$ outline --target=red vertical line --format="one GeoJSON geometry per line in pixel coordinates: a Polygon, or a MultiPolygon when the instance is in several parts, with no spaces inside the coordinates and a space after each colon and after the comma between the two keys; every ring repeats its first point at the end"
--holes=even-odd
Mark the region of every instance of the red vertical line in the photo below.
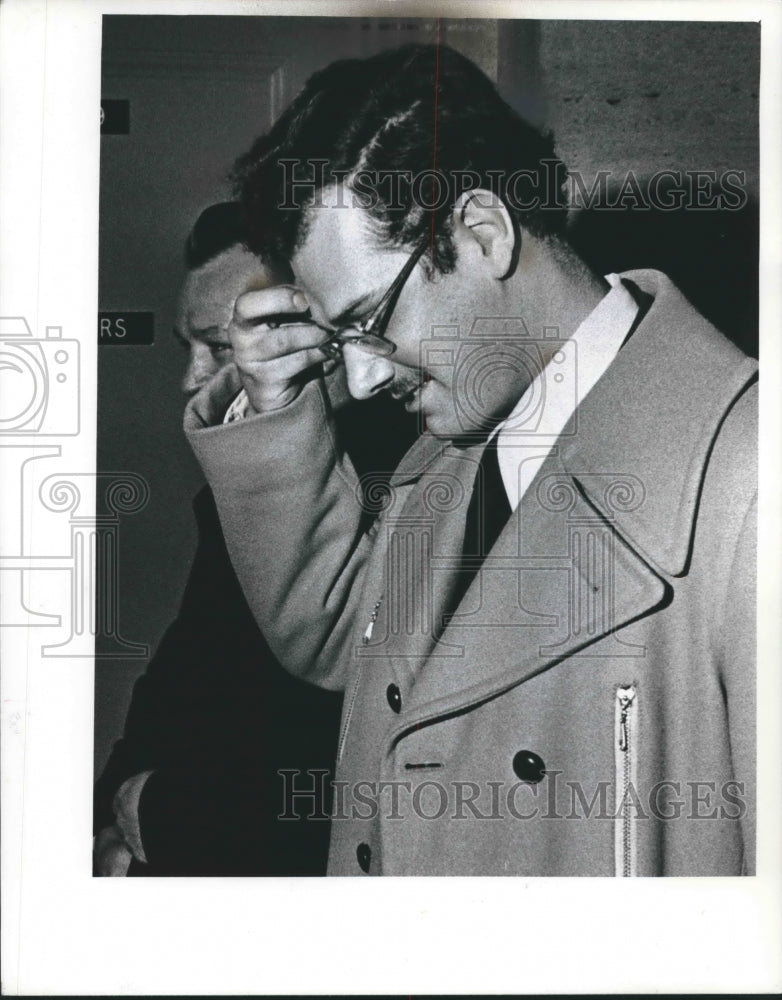
{"type": "MultiPolygon", "coordinates": [[[[437,166],[437,136],[438,114],[438,95],[439,73],[440,26],[440,18],[436,18],[435,51],[435,69],[434,92],[433,135],[433,171],[436,172],[437,166]]],[[[435,227],[434,226],[434,215],[432,215],[430,227],[430,251],[434,250],[435,227]]]]}
{"type": "MultiPolygon", "coordinates": [[[[438,107],[439,63],[439,57],[441,30],[441,19],[436,17],[435,44],[435,66],[434,89],[433,132],[433,171],[437,170],[437,141],[438,107]]],[[[433,260],[434,255],[435,235],[435,221],[433,213],[430,222],[430,251],[433,260]]],[[[426,421],[426,416],[424,413],[424,430],[427,430],[426,421]]]]}
{"type": "MultiPolygon", "coordinates": [[[[437,171],[437,90],[440,80],[440,17],[435,20],[435,50],[434,73],[434,110],[432,126],[432,169],[437,171]]],[[[429,224],[429,249],[434,262],[434,213],[429,224]]],[[[426,613],[423,594],[427,584],[424,580],[421,593],[422,607],[421,606],[422,625],[424,621],[426,613]]],[[[424,412],[424,431],[427,431],[426,416],[424,412]]],[[[426,372],[424,372],[424,380],[427,381],[426,372]]]]}

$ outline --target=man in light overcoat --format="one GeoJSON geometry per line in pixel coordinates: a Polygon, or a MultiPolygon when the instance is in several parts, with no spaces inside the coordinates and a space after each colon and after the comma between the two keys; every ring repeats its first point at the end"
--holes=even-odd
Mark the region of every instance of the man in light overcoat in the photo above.
{"type": "Polygon", "coordinates": [[[251,608],[285,668],[323,687],[344,690],[328,871],[348,875],[728,875],[754,871],[754,734],[756,365],[705,321],[661,272],[595,275],[566,243],[559,165],[549,140],[518,117],[471,62],[442,47],[411,46],[367,60],[335,64],[313,77],[291,107],[238,164],[238,179],[254,231],[251,248],[289,260],[296,283],[242,296],[230,330],[236,362],[190,402],[184,425],[214,492],[231,556],[251,608]],[[360,400],[385,391],[419,419],[421,434],[382,491],[362,485],[333,433],[333,416],[319,371],[325,357],[344,362],[350,392],[360,400]]]}

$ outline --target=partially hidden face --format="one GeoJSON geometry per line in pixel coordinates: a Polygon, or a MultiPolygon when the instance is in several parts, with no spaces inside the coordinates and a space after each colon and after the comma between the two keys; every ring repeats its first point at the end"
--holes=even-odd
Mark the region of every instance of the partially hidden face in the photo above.
{"type": "MultiPolygon", "coordinates": [[[[458,263],[452,273],[431,275],[423,261],[418,263],[399,294],[383,335],[396,346],[392,354],[382,357],[347,342],[342,351],[350,394],[362,400],[384,390],[419,417],[419,427],[439,437],[455,438],[481,430],[510,411],[526,386],[519,384],[518,374],[499,364],[492,369],[491,357],[484,355],[482,363],[488,362],[489,377],[481,378],[479,406],[462,406],[460,400],[471,385],[464,366],[465,344],[477,316],[508,316],[507,292],[496,278],[496,269],[487,266],[485,250],[464,226],[453,228],[458,263]]],[[[291,260],[296,284],[307,296],[314,321],[332,331],[360,323],[372,313],[410,255],[410,249],[383,246],[367,213],[335,189],[325,189],[320,204],[310,210],[305,240],[291,260]]]]}
{"type": "Polygon", "coordinates": [[[199,268],[188,273],[180,294],[174,331],[175,336],[189,353],[181,388],[189,397],[198,391],[202,385],[234,359],[228,332],[236,298],[247,291],[264,289],[282,280],[255,255],[238,245],[223,252],[199,268]]]}

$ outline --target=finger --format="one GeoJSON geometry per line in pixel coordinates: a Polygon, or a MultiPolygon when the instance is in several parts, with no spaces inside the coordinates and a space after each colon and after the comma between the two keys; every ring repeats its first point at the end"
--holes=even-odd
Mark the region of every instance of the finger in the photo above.
{"type": "MultiPolygon", "coordinates": [[[[232,323],[229,328],[229,335],[235,354],[237,364],[255,361],[268,361],[314,348],[323,343],[327,336],[322,329],[311,324],[288,324],[275,328],[267,327],[243,328],[232,323]]],[[[322,352],[318,357],[323,358],[322,352]]]]}
{"type": "Polygon", "coordinates": [[[234,305],[234,321],[238,326],[255,325],[262,321],[265,316],[270,316],[302,313],[307,311],[309,306],[306,296],[293,285],[279,285],[258,291],[248,291],[237,298],[234,305]]]}
{"type": "Polygon", "coordinates": [[[301,374],[317,365],[321,364],[323,360],[322,354],[315,348],[314,350],[304,351],[267,361],[253,363],[240,368],[240,376],[260,386],[266,386],[273,396],[278,392],[280,387],[295,381],[301,374]]]}
{"type": "Polygon", "coordinates": [[[385,340],[375,344],[356,338],[355,344],[348,338],[343,343],[343,350],[347,350],[348,352],[359,351],[364,355],[370,355],[380,357],[388,357],[396,351],[396,345],[389,341],[385,340]]]}

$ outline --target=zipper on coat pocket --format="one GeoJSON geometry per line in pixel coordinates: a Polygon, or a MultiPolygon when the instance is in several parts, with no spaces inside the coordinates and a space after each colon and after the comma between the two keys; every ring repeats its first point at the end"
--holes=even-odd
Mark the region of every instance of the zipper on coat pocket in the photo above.
{"type": "Polygon", "coordinates": [[[367,627],[363,635],[362,639],[363,645],[368,645],[372,637],[374,626],[378,616],[379,610],[382,605],[384,594],[380,598],[375,604],[371,613],[367,627]]]}
{"type": "MultiPolygon", "coordinates": [[[[350,692],[349,700],[343,714],[343,719],[337,749],[336,761],[340,762],[342,758],[353,711],[358,692],[363,670],[363,664],[359,664],[350,692]]],[[[371,639],[375,623],[385,595],[381,595],[378,601],[374,604],[367,627],[362,637],[362,643],[367,646],[371,639]]]]}
{"type": "Polygon", "coordinates": [[[636,873],[636,826],[635,803],[637,792],[638,699],[635,685],[619,686],[616,691],[615,708],[615,876],[620,877],[633,877],[636,873]]]}
{"type": "Polygon", "coordinates": [[[343,719],[337,747],[336,762],[340,762],[342,759],[348,731],[360,684],[363,668],[363,664],[359,664],[351,687],[349,700],[343,714],[343,719]]]}

